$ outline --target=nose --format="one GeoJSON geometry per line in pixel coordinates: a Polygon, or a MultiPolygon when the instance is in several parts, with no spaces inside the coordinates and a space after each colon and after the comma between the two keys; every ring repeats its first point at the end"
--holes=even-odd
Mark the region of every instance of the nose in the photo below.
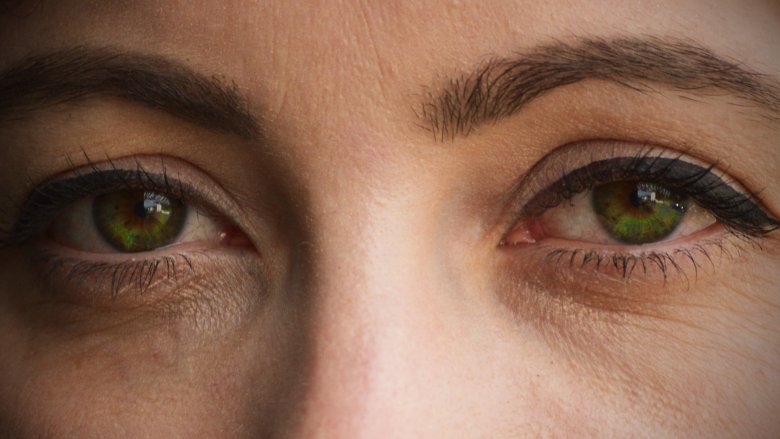
{"type": "Polygon", "coordinates": [[[449,367],[462,361],[463,346],[468,344],[467,322],[457,317],[464,314],[464,302],[457,277],[448,274],[430,231],[425,229],[425,223],[393,212],[409,212],[400,206],[383,206],[372,210],[372,216],[322,225],[323,237],[317,243],[311,276],[313,280],[307,294],[311,306],[307,331],[307,362],[304,383],[294,422],[295,437],[381,438],[398,437],[437,437],[448,413],[442,411],[453,399],[466,401],[469,397],[461,384],[468,381],[478,366],[449,367]],[[427,239],[414,239],[425,234],[427,239]]]}
{"type": "Polygon", "coordinates": [[[411,432],[400,432],[399,419],[418,425],[413,418],[425,415],[420,403],[426,399],[424,384],[432,384],[426,373],[440,352],[436,348],[444,335],[433,327],[443,324],[435,316],[435,298],[430,293],[430,279],[414,248],[388,236],[386,228],[383,239],[377,239],[364,229],[359,240],[347,236],[338,240],[338,233],[333,233],[319,253],[323,256],[315,263],[317,280],[312,287],[311,298],[313,302],[310,333],[310,350],[306,389],[301,404],[300,432],[302,437],[410,437],[411,432]]]}
{"type": "Polygon", "coordinates": [[[292,294],[301,300],[305,322],[294,325],[301,352],[301,362],[291,366],[291,382],[277,400],[284,400],[283,419],[272,420],[281,437],[350,438],[485,437],[486,431],[513,431],[542,412],[537,397],[548,395],[530,380],[550,370],[550,359],[544,353],[543,341],[524,328],[521,332],[494,295],[490,266],[495,248],[473,225],[458,199],[442,200],[443,185],[425,181],[425,171],[408,175],[414,167],[394,166],[386,160],[367,160],[340,173],[338,182],[306,186],[318,191],[310,196],[305,264],[301,264],[301,290],[292,294]],[[371,173],[372,184],[365,183],[371,173]]]}

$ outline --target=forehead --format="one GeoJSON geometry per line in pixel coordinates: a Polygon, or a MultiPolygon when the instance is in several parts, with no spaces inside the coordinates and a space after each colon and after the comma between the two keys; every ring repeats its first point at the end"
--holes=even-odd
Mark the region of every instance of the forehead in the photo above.
{"type": "Polygon", "coordinates": [[[642,2],[570,0],[535,1],[501,0],[477,1],[442,0],[436,1],[254,1],[45,1],[26,1],[0,18],[0,68],[31,52],[80,46],[105,47],[161,55],[181,62],[206,75],[215,75],[235,84],[266,119],[293,118],[296,124],[305,125],[307,120],[317,119],[308,132],[327,130],[332,124],[370,126],[396,119],[399,113],[409,110],[410,99],[490,58],[506,56],[539,44],[584,37],[667,36],[697,41],[721,54],[772,72],[780,71],[776,19],[780,4],[769,0],[720,0],[716,8],[709,2],[699,0],[642,2]]]}
{"type": "Polygon", "coordinates": [[[572,0],[492,0],[471,2],[455,0],[421,1],[412,2],[347,0],[337,1],[305,0],[279,1],[159,1],[26,1],[0,18],[3,62],[12,55],[44,47],[79,44],[98,46],[111,45],[180,56],[195,63],[207,60],[238,77],[272,76],[306,68],[307,77],[320,74],[369,75],[389,82],[406,72],[418,73],[443,64],[453,69],[469,66],[481,58],[508,54],[532,45],[575,37],[641,35],[686,37],[740,56],[776,57],[776,19],[780,5],[770,0],[719,0],[716,6],[701,0],[639,2],[572,0]]]}

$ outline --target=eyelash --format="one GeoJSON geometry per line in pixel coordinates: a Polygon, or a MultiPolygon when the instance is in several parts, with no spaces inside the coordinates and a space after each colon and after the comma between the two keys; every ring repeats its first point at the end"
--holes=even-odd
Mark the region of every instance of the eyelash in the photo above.
{"type": "Polygon", "coordinates": [[[132,288],[141,293],[146,291],[159,280],[173,281],[176,287],[183,274],[177,267],[182,262],[190,274],[196,271],[191,257],[183,253],[175,253],[139,260],[129,260],[111,263],[105,262],[93,262],[73,260],[52,254],[44,254],[41,259],[49,274],[65,267],[64,279],[68,282],[87,278],[96,279],[101,290],[104,283],[111,282],[106,285],[110,291],[112,299],[116,299],[120,292],[132,288]],[[158,279],[158,275],[163,266],[165,270],[164,276],[158,279]]]}
{"type": "MultiPolygon", "coordinates": [[[[597,161],[565,173],[559,180],[540,191],[521,208],[520,217],[535,217],[578,194],[600,184],[621,180],[651,181],[688,195],[714,215],[727,229],[729,234],[750,242],[780,228],[780,221],[771,218],[751,197],[736,190],[714,173],[715,166],[703,167],[682,160],[681,156],[673,157],[654,156],[646,151],[631,157],[616,157],[597,161]]],[[[45,184],[34,191],[22,208],[17,225],[0,235],[0,248],[22,244],[44,233],[48,226],[65,207],[81,198],[118,190],[139,189],[163,192],[200,207],[209,206],[198,192],[177,179],[169,178],[165,166],[159,174],[148,173],[138,161],[134,170],[119,169],[109,160],[107,169],[101,169],[90,161],[88,165],[89,172],[45,184]]],[[[620,278],[628,279],[639,266],[646,275],[649,266],[657,266],[665,282],[670,268],[685,275],[676,259],[682,257],[691,262],[698,275],[698,255],[713,263],[707,248],[714,247],[724,252],[725,237],[689,246],[668,251],[650,251],[639,254],[576,248],[542,248],[547,252],[542,259],[559,265],[568,264],[569,269],[592,267],[596,272],[603,273],[603,267],[612,267],[620,278]]],[[[55,254],[43,254],[41,258],[51,272],[68,266],[63,278],[68,281],[88,277],[109,280],[112,299],[129,286],[143,292],[154,283],[161,270],[165,279],[178,281],[177,265],[183,262],[190,272],[194,272],[193,259],[181,252],[137,260],[133,259],[113,263],[70,260],[55,254]]]]}
{"type": "MultiPolygon", "coordinates": [[[[590,190],[599,185],[616,181],[641,181],[659,184],[690,197],[711,214],[726,228],[725,234],[715,239],[710,239],[684,247],[663,251],[622,252],[608,249],[554,248],[543,246],[545,262],[553,262],[555,270],[564,263],[571,269],[582,270],[590,266],[596,273],[604,273],[603,267],[611,267],[619,277],[627,281],[639,266],[646,276],[649,267],[657,267],[665,285],[671,270],[689,279],[677,258],[690,262],[697,277],[700,266],[699,256],[704,257],[709,264],[714,264],[708,249],[715,248],[723,254],[729,253],[726,244],[730,243],[742,249],[731,237],[736,238],[743,243],[757,244],[756,240],[780,228],[780,221],[769,216],[752,197],[736,190],[715,173],[716,165],[703,167],[684,161],[681,155],[670,157],[655,155],[648,149],[632,157],[618,157],[594,161],[582,167],[566,172],[559,179],[536,194],[520,210],[519,218],[534,218],[585,191],[590,190]]],[[[500,246],[507,246],[506,241],[502,241],[500,246]]]]}
{"type": "Polygon", "coordinates": [[[143,190],[160,192],[172,195],[184,202],[208,209],[208,205],[196,190],[184,184],[181,180],[170,178],[164,165],[160,174],[147,172],[140,162],[136,162],[135,170],[120,169],[112,162],[108,163],[110,169],[101,169],[90,161],[91,172],[79,173],[72,177],[47,183],[34,190],[22,208],[16,225],[8,231],[0,233],[0,247],[21,244],[44,232],[44,230],[66,206],[82,198],[120,190],[143,190]]]}
{"type": "MultiPolygon", "coordinates": [[[[36,237],[44,235],[51,223],[68,205],[82,198],[119,190],[144,190],[160,192],[172,195],[185,203],[195,205],[212,215],[209,205],[197,191],[179,180],[170,177],[165,166],[159,174],[147,172],[140,162],[136,161],[135,170],[119,169],[114,163],[109,161],[107,170],[89,161],[88,165],[89,171],[85,173],[76,173],[71,177],[46,183],[35,189],[21,209],[17,223],[7,231],[0,231],[0,248],[22,245],[36,237]]],[[[62,277],[67,282],[85,279],[92,279],[110,289],[112,300],[121,292],[132,287],[139,292],[143,292],[156,282],[162,280],[174,281],[174,287],[184,274],[178,267],[182,263],[189,274],[195,272],[193,258],[182,252],[136,258],[113,262],[86,261],[63,256],[55,252],[44,250],[37,255],[37,260],[49,275],[64,268],[62,277]],[[164,276],[160,279],[161,270],[164,276]]]]}

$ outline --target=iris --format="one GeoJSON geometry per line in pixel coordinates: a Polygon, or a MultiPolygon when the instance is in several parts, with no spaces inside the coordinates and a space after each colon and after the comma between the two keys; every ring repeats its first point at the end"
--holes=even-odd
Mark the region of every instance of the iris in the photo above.
{"type": "Polygon", "coordinates": [[[98,230],[104,239],[115,249],[122,252],[139,252],[150,251],[173,243],[183,229],[186,217],[186,206],[179,200],[158,192],[139,190],[123,190],[96,196],[93,205],[93,218],[98,230]]]}
{"type": "Polygon", "coordinates": [[[676,193],[658,184],[626,181],[620,181],[601,185],[594,188],[592,201],[594,210],[602,226],[614,239],[627,244],[645,244],[659,241],[669,236],[681,223],[689,204],[689,198],[676,193]]]}

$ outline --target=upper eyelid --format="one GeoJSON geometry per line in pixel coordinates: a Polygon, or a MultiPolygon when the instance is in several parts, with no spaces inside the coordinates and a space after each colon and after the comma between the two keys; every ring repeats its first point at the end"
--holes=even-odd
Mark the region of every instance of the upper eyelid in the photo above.
{"type": "MultiPolygon", "coordinates": [[[[617,157],[596,161],[582,167],[574,169],[547,187],[524,206],[524,214],[536,215],[534,207],[547,209],[554,207],[563,199],[556,199],[556,204],[538,206],[540,196],[547,192],[554,192],[555,188],[562,185],[564,193],[551,194],[567,198],[592,188],[599,184],[619,180],[631,180],[635,179],[648,180],[664,178],[666,183],[689,187],[693,187],[706,178],[710,181],[708,185],[697,189],[703,192],[716,189],[722,186],[730,187],[727,182],[711,173],[715,165],[706,168],[688,163],[678,158],[648,157],[617,157]],[[683,177],[670,175],[671,171],[678,170],[679,165],[691,172],[683,177]],[[599,167],[603,168],[600,174],[591,169],[599,167]]],[[[732,189],[736,194],[741,191],[732,189]]]]}
{"type": "MultiPolygon", "coordinates": [[[[627,144],[615,141],[591,141],[568,145],[560,148],[541,160],[527,173],[520,180],[513,189],[515,193],[512,205],[516,207],[509,224],[510,231],[523,217],[538,216],[544,209],[537,208],[535,212],[528,212],[535,209],[529,205],[538,195],[556,185],[568,186],[569,182],[576,184],[581,182],[570,181],[571,174],[596,162],[608,162],[614,160],[634,161],[645,160],[650,163],[654,160],[664,160],[683,163],[701,171],[702,177],[710,176],[710,183],[717,182],[717,186],[727,188],[734,194],[739,194],[754,212],[754,217],[760,212],[763,218],[752,218],[756,223],[763,222],[762,226],[749,230],[756,235],[762,235],[780,227],[780,221],[772,217],[759,198],[730,176],[717,168],[716,164],[706,164],[681,152],[659,147],[627,144]]],[[[576,192],[581,192],[589,188],[584,187],[576,192]]],[[[591,187],[599,182],[589,182],[591,187]]],[[[645,175],[644,178],[652,178],[652,175],[645,175]]]]}

